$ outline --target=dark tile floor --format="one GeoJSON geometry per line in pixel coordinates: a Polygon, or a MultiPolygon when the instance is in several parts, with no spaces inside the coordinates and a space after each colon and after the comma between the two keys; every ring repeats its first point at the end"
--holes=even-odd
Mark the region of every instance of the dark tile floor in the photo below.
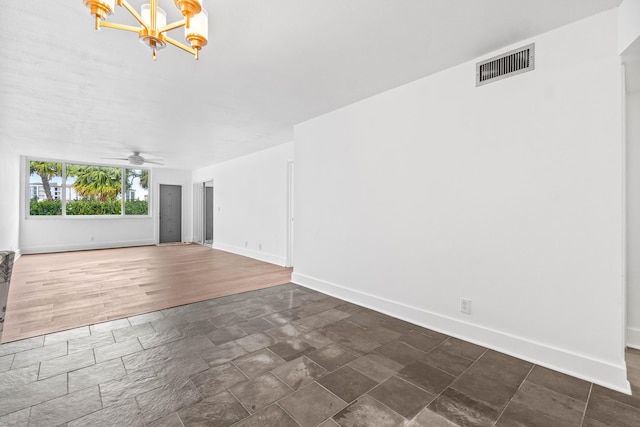
{"type": "Polygon", "coordinates": [[[0,426],[273,426],[376,426],[445,427],[460,426],[575,426],[579,427],[640,426],[640,398],[619,394],[608,389],[336,299],[292,284],[202,302],[0,345],[0,426]]]}

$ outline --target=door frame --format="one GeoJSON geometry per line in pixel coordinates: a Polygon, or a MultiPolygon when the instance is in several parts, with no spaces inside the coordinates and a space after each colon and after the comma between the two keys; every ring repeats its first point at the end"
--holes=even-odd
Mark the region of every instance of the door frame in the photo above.
{"type": "Polygon", "coordinates": [[[294,161],[290,159],[287,163],[287,236],[286,267],[292,267],[294,260],[294,161]]]}
{"type": "Polygon", "coordinates": [[[193,218],[192,223],[192,242],[204,245],[204,233],[202,229],[204,221],[202,217],[203,213],[203,183],[199,182],[193,182],[192,205],[193,218]]]}
{"type": "Polygon", "coordinates": [[[215,193],[213,182],[213,180],[209,181],[205,181],[203,187],[204,191],[203,198],[203,238],[204,244],[208,246],[212,246],[213,244],[215,233],[214,221],[215,213],[215,205],[214,201],[215,193]],[[210,187],[211,190],[211,198],[210,202],[211,206],[210,216],[211,224],[211,243],[207,245],[207,224],[209,220],[207,213],[209,202],[207,193],[210,187]],[[208,182],[211,182],[211,186],[209,187],[207,185],[208,182]]]}
{"type": "Polygon", "coordinates": [[[215,182],[213,178],[205,180],[197,180],[192,183],[194,192],[192,200],[193,216],[193,242],[200,244],[207,247],[213,247],[213,239],[211,244],[206,244],[206,193],[207,183],[211,183],[211,188],[213,188],[212,210],[211,215],[213,230],[213,235],[215,240],[215,182]],[[195,235],[199,233],[199,237],[195,235]]]}

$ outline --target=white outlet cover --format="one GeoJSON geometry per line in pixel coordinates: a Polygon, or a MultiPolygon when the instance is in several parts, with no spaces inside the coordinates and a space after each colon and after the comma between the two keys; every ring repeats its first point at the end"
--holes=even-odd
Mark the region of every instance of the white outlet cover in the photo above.
{"type": "Polygon", "coordinates": [[[467,314],[471,314],[472,310],[472,302],[470,299],[466,298],[461,298],[460,301],[460,311],[463,313],[467,314]]]}

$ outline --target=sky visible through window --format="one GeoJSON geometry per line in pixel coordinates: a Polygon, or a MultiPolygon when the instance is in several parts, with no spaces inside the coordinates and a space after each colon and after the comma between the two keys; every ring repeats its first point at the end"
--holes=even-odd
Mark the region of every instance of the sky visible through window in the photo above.
{"type": "MultiPolygon", "coordinates": [[[[135,178],[131,183],[130,189],[135,191],[132,200],[147,200],[148,196],[148,190],[141,187],[140,182],[140,178],[135,178]]],[[[77,197],[75,192],[72,187],[77,178],[74,176],[67,176],[67,199],[72,200],[77,197]]],[[[42,179],[36,173],[30,174],[30,185],[35,185],[42,186],[42,179]]],[[[62,177],[56,176],[51,179],[50,182],[53,186],[60,188],[62,183],[62,177]]]]}

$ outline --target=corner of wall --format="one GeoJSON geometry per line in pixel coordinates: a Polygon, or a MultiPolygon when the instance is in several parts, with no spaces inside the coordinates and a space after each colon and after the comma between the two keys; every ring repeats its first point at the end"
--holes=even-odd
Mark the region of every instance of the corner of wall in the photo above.
{"type": "Polygon", "coordinates": [[[2,152],[2,156],[0,156],[0,209],[3,213],[3,219],[0,223],[0,250],[12,250],[16,251],[20,246],[20,241],[21,191],[21,164],[23,164],[20,156],[10,145],[5,143],[0,145],[0,152],[2,152]]]}
{"type": "Polygon", "coordinates": [[[286,263],[286,261],[284,257],[278,255],[252,250],[218,243],[214,242],[211,248],[220,250],[255,259],[261,261],[273,264],[284,267],[286,263]]]}
{"type": "Polygon", "coordinates": [[[631,327],[628,327],[626,331],[626,336],[627,344],[626,342],[627,347],[629,347],[640,350],[640,329],[631,327]]]}

